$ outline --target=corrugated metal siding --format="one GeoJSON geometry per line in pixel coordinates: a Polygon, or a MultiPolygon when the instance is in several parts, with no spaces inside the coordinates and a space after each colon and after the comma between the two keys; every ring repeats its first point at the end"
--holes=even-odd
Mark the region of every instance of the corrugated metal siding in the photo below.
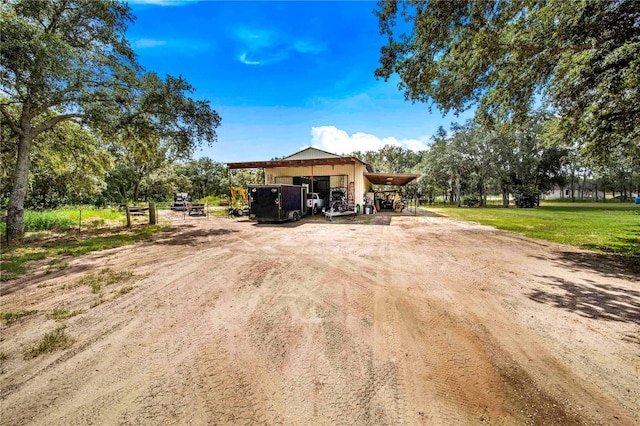
{"type": "Polygon", "coordinates": [[[275,183],[278,184],[293,184],[293,177],[291,176],[276,176],[275,179],[275,183]]]}

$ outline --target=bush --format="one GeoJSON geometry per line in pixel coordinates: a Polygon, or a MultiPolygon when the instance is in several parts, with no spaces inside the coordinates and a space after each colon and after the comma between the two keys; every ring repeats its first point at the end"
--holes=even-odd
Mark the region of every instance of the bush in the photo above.
{"type": "Polygon", "coordinates": [[[540,195],[540,191],[534,188],[522,187],[514,188],[514,193],[515,203],[518,208],[533,208],[539,205],[540,195]]]}
{"type": "Polygon", "coordinates": [[[474,197],[464,198],[463,203],[464,205],[470,207],[475,207],[479,205],[480,204],[480,200],[477,198],[474,197]]]}

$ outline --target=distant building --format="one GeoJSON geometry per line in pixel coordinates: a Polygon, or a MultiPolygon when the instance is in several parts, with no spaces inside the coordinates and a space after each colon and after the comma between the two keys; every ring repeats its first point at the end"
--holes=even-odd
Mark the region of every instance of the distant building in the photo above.
{"type": "MultiPolygon", "coordinates": [[[[596,185],[591,182],[582,182],[578,181],[573,184],[573,192],[575,199],[584,200],[603,200],[606,194],[599,187],[596,192],[596,185]]],[[[543,195],[543,198],[548,199],[572,199],[572,190],[570,185],[565,187],[555,186],[552,191],[543,195]]]]}

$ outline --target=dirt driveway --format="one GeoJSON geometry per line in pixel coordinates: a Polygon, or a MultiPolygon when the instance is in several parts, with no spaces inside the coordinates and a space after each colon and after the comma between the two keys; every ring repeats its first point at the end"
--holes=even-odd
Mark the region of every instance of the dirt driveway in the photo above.
{"type": "Polygon", "coordinates": [[[6,356],[1,373],[1,423],[53,425],[116,424],[170,425],[257,424],[339,425],[406,424],[451,425],[478,424],[508,425],[635,424],[640,423],[640,277],[592,253],[529,239],[487,227],[428,216],[386,218],[378,215],[367,224],[349,218],[270,225],[223,218],[188,221],[153,241],[92,254],[73,260],[65,270],[3,285],[2,312],[38,311],[2,328],[2,351],[6,356]],[[25,359],[25,351],[62,324],[73,343],[69,348],[25,359]],[[97,279],[106,274],[122,277],[95,293],[78,279],[89,275],[97,279]],[[64,320],[53,320],[54,310],[76,314],[64,320]]]}

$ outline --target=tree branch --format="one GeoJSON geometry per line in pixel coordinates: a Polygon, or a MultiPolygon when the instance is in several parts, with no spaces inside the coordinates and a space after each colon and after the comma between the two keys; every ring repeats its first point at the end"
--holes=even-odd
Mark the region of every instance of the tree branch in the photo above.
{"type": "Polygon", "coordinates": [[[83,114],[79,114],[64,114],[56,116],[44,122],[38,126],[34,128],[34,137],[43,132],[52,128],[59,123],[63,121],[70,121],[76,118],[83,118],[84,116],[83,114]]]}
{"type": "Polygon", "coordinates": [[[0,111],[5,118],[11,129],[17,134],[21,136],[25,135],[24,134],[22,130],[20,128],[15,122],[6,108],[6,104],[0,104],[0,111]]]}

